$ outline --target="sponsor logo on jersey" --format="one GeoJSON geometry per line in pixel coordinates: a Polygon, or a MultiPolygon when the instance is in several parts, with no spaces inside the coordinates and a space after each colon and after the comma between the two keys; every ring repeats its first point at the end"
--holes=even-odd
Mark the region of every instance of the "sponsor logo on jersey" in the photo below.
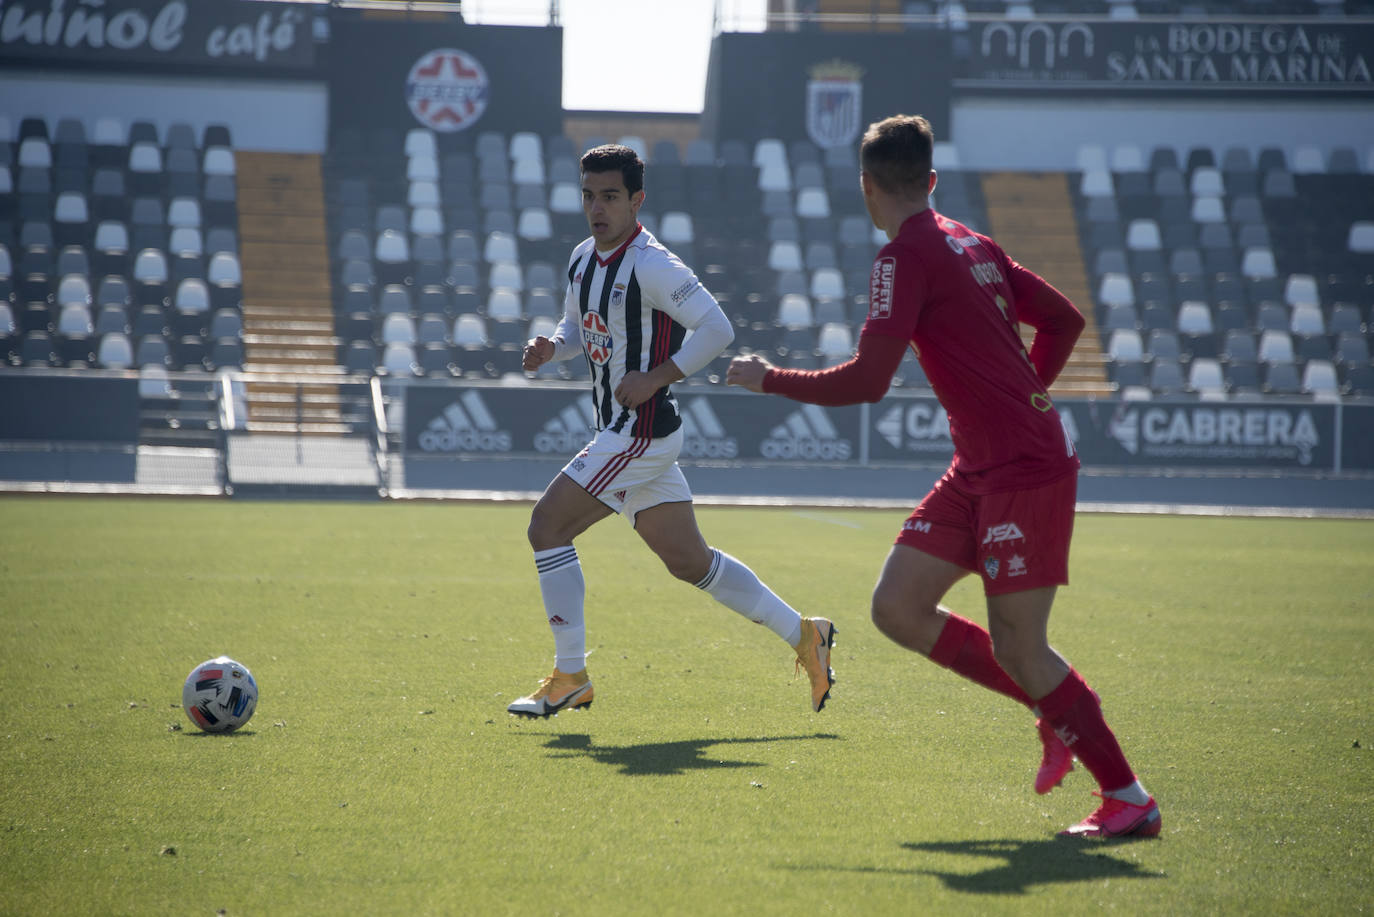
{"type": "Polygon", "coordinates": [[[623,503],[627,495],[627,491],[622,489],[614,492],[613,496],[616,501],[623,503]]]}
{"type": "Polygon", "coordinates": [[[974,262],[969,266],[976,283],[983,285],[995,285],[1003,282],[1003,277],[997,265],[991,262],[974,262]]]}
{"type": "Polygon", "coordinates": [[[1024,539],[1024,535],[1015,522],[1008,522],[988,527],[982,544],[997,543],[1020,539],[1024,539]]]}
{"type": "Polygon", "coordinates": [[[699,396],[685,402],[681,412],[683,435],[682,455],[691,458],[736,458],[740,452],[737,439],[729,435],[712,408],[707,397],[699,396]]]}
{"type": "Polygon", "coordinates": [[[610,299],[611,306],[618,306],[623,305],[625,293],[625,284],[614,283],[610,299]]]}
{"type": "Polygon", "coordinates": [[[890,317],[892,309],[893,289],[895,274],[895,257],[885,256],[876,260],[873,266],[870,279],[870,305],[869,318],[880,319],[890,317]]]}
{"type": "Polygon", "coordinates": [[[509,431],[500,429],[477,391],[469,391],[453,402],[431,421],[418,437],[422,452],[509,452],[512,447],[512,437],[509,431]]]}
{"type": "Polygon", "coordinates": [[[984,559],[984,569],[989,579],[996,579],[1000,568],[1000,562],[998,558],[990,556],[984,559]]]}
{"type": "Polygon", "coordinates": [[[420,57],[412,67],[405,82],[406,101],[417,120],[431,129],[442,132],[454,132],[469,128],[479,120],[487,107],[490,91],[489,79],[483,67],[475,57],[461,50],[446,48],[433,50],[420,57]]]}
{"type": "Polygon", "coordinates": [[[671,293],[671,299],[674,304],[679,304],[686,300],[701,285],[697,277],[692,277],[671,293]]]}
{"type": "Polygon", "coordinates": [[[903,530],[926,534],[931,533],[931,522],[924,520],[915,520],[907,519],[903,525],[903,530]]]}
{"type": "MultiPolygon", "coordinates": [[[[946,244],[957,254],[964,254],[967,248],[979,245],[980,243],[977,237],[972,235],[958,236],[946,234],[946,244]]],[[[954,224],[945,227],[949,233],[961,228],[954,224]]]]}
{"type": "Polygon", "coordinates": [[[612,347],[612,340],[608,327],[598,312],[588,312],[583,317],[582,323],[584,346],[589,358],[598,365],[605,365],[610,359],[612,347]]]}
{"type": "Polygon", "coordinates": [[[575,404],[563,408],[555,417],[549,419],[534,436],[533,444],[536,451],[542,453],[558,452],[563,453],[582,447],[596,435],[588,420],[595,412],[591,395],[582,395],[575,404]]]}
{"type": "Polygon", "coordinates": [[[1029,571],[1024,558],[1018,554],[1013,554],[1008,560],[1008,567],[1007,574],[1009,578],[1024,575],[1029,571]]]}
{"type": "Polygon", "coordinates": [[[864,71],[857,65],[837,58],[810,67],[806,93],[806,127],[808,135],[821,148],[847,146],[857,139],[861,125],[862,105],[862,78],[864,71]]]}
{"type": "Polygon", "coordinates": [[[783,423],[773,429],[761,445],[761,454],[766,458],[818,461],[834,461],[850,459],[854,450],[849,439],[841,438],[824,409],[819,406],[807,404],[792,412],[783,423]]]}

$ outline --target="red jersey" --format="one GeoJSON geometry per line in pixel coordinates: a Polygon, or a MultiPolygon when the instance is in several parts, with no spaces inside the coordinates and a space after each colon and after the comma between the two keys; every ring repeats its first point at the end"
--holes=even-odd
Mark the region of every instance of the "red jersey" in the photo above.
{"type": "Polygon", "coordinates": [[[875,399],[885,392],[904,350],[895,340],[911,346],[948,417],[955,451],[951,471],[964,490],[977,494],[1037,487],[1077,470],[1078,459],[1046,389],[1062,368],[1085,322],[1080,312],[1046,281],[1012,261],[993,240],[928,209],[906,219],[895,238],[878,253],[871,276],[870,311],[861,335],[858,355],[847,364],[817,373],[770,370],[763,389],[807,401],[833,404],[875,399]],[[1022,321],[1038,330],[1028,355],[1017,330],[1022,321]]]}

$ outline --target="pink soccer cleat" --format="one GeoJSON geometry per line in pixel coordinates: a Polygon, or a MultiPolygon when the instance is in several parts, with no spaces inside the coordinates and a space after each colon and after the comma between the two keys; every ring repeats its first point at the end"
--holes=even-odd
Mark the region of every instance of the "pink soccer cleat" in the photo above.
{"type": "Polygon", "coordinates": [[[1162,821],[1158,806],[1152,797],[1145,805],[1137,805],[1093,792],[1104,801],[1099,807],[1082,821],[1061,832],[1059,836],[1068,837],[1117,838],[1124,837],[1153,837],[1160,833],[1162,821]]]}
{"type": "Polygon", "coordinates": [[[1061,784],[1064,778],[1073,768],[1073,753],[1055,732],[1046,719],[1037,719],[1036,724],[1043,747],[1043,757],[1035,779],[1035,790],[1037,794],[1046,794],[1061,784]]]}

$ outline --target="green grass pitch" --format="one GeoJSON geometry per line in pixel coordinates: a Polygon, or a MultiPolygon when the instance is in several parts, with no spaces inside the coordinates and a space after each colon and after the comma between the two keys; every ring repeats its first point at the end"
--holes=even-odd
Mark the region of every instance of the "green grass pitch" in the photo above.
{"type": "MultiPolygon", "coordinates": [[[[551,668],[552,646],[525,537],[526,505],[340,504],[74,498],[1,498],[0,516],[0,914],[332,914],[1099,914],[1348,914],[1374,910],[1374,523],[1358,521],[1079,516],[1069,588],[1060,591],[1050,637],[1096,689],[1127,754],[1163,809],[1160,839],[1110,845],[1056,841],[1054,833],[1091,810],[1093,781],[1079,768],[1047,798],[1030,788],[1040,751],[1028,712],[886,642],[868,622],[868,594],[904,511],[699,508],[707,540],[743,559],[793,605],[837,621],[836,686],[826,711],[813,715],[786,646],[667,574],[622,521],[609,518],[578,541],[586,578],[595,707],[543,721],[515,721],[503,709],[551,668]],[[181,681],[194,664],[223,652],[251,666],[262,690],[256,716],[240,735],[203,736],[179,709],[181,681]]],[[[967,579],[948,598],[954,610],[985,621],[980,591],[967,579]]]]}

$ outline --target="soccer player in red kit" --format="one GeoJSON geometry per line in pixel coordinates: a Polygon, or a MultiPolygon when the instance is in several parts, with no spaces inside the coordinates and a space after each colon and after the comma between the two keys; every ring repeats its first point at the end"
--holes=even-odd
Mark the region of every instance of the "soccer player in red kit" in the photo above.
{"type": "Polygon", "coordinates": [[[948,416],[955,452],[950,468],[906,520],[884,565],[872,599],[873,622],[891,640],[1032,709],[1045,752],[1034,786],[1042,794],[1058,786],[1077,758],[1100,785],[1098,809],[1062,834],[1089,837],[1156,836],[1162,824],[1156,803],[1138,782],[1103,714],[1097,695],[1048,642],[1047,623],[1058,585],[1067,585],[1068,557],[1074,515],[1078,459],[1047,391],[1067,361],[1085,320],[1072,303],[1040,277],[1013,261],[992,241],[931,209],[933,134],[924,117],[899,115],[871,125],[861,143],[861,183],[870,217],[890,240],[875,259],[870,286],[870,310],[852,360],[826,370],[779,370],[757,355],[735,358],[726,374],[728,383],[823,406],[879,401],[910,345],[948,416]],[[948,590],[970,571],[982,576],[988,613],[987,630],[939,605],[948,590]],[[1029,354],[1017,333],[1021,321],[1036,329],[1029,354]]]}

